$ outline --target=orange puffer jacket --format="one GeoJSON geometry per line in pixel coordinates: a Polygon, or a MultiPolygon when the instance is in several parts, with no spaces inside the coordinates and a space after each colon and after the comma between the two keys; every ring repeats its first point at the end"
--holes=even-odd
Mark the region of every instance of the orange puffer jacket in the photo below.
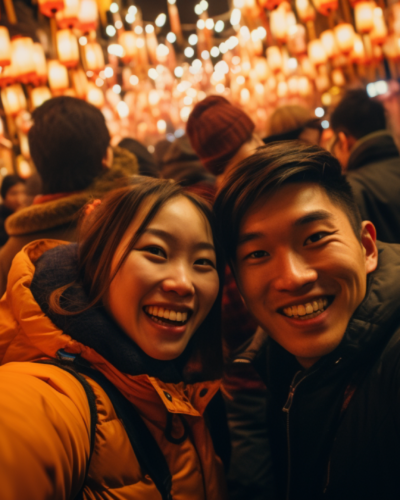
{"type": "MultiPolygon", "coordinates": [[[[218,389],[220,381],[208,381],[191,384],[166,382],[147,374],[129,375],[122,372],[94,349],[65,334],[42,312],[30,289],[37,259],[47,250],[59,246],[61,242],[41,239],[28,245],[15,257],[9,276],[7,291],[0,302],[0,460],[1,500],[55,500],[74,499],[84,480],[90,447],[90,413],[87,397],[81,384],[76,378],[58,367],[32,362],[47,357],[55,358],[59,349],[82,356],[95,368],[104,374],[136,408],[156,440],[167,461],[172,477],[172,499],[177,500],[222,500],[226,498],[223,466],[216,454],[202,414],[218,389]],[[189,426],[189,436],[182,444],[174,444],[166,438],[167,413],[183,415],[189,426]]],[[[84,490],[84,499],[143,500],[160,500],[161,496],[149,476],[143,475],[122,423],[118,418],[106,393],[93,381],[87,378],[95,393],[98,416],[94,449],[84,490]]],[[[174,434],[182,435],[181,420],[174,417],[174,434]]]]}

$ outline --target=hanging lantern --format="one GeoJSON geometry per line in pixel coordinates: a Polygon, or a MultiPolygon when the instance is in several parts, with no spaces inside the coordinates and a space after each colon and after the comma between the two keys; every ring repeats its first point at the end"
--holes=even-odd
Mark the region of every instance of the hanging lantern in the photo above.
{"type": "Polygon", "coordinates": [[[68,73],[66,67],[60,64],[58,60],[53,60],[48,62],[48,74],[49,84],[52,91],[59,93],[63,91],[69,87],[68,73]]]}
{"type": "Polygon", "coordinates": [[[11,58],[14,69],[14,73],[16,78],[23,83],[28,83],[35,74],[35,65],[33,53],[33,42],[31,38],[27,37],[21,37],[11,40],[11,58]]]}
{"type": "Polygon", "coordinates": [[[374,4],[371,2],[358,2],[354,8],[355,22],[356,28],[359,33],[367,33],[371,31],[374,25],[373,20],[373,14],[374,4]]]}
{"type": "Polygon", "coordinates": [[[317,11],[323,15],[327,16],[333,11],[338,9],[338,0],[313,0],[314,5],[317,11]]]}
{"type": "Polygon", "coordinates": [[[379,7],[375,7],[373,10],[373,27],[370,33],[370,39],[373,44],[383,44],[387,37],[388,33],[387,27],[384,18],[382,9],[379,7]]]}
{"type": "Polygon", "coordinates": [[[97,28],[98,11],[97,6],[96,0],[81,0],[79,13],[78,16],[78,27],[81,31],[86,32],[94,30],[97,28]]]}
{"type": "Polygon", "coordinates": [[[169,50],[167,46],[163,44],[159,44],[156,50],[156,54],[157,60],[160,64],[165,64],[167,60],[169,52],[169,50]]]}
{"type": "Polygon", "coordinates": [[[266,49],[266,52],[268,64],[270,68],[273,72],[277,72],[281,70],[283,61],[282,60],[282,56],[279,47],[275,46],[271,46],[266,49]]]}
{"type": "Polygon", "coordinates": [[[57,31],[57,49],[60,62],[65,66],[69,68],[75,67],[79,61],[79,52],[78,43],[76,38],[74,34],[68,29],[66,29],[57,31]]]}
{"type": "Polygon", "coordinates": [[[20,84],[15,84],[5,88],[1,92],[1,97],[4,110],[5,114],[11,116],[15,116],[21,111],[26,110],[27,106],[25,95],[20,84]]]}
{"type": "Polygon", "coordinates": [[[309,21],[314,21],[316,15],[314,7],[312,5],[309,0],[296,0],[296,10],[301,21],[305,23],[309,21]]]}
{"type": "Polygon", "coordinates": [[[146,42],[148,51],[152,64],[156,64],[157,62],[156,50],[157,50],[158,43],[155,31],[153,27],[154,26],[148,25],[146,28],[146,42]]]}
{"type": "Polygon", "coordinates": [[[290,53],[296,56],[307,53],[306,34],[306,30],[304,26],[300,24],[296,24],[295,26],[291,26],[288,30],[288,38],[287,42],[288,48],[290,53]]]}
{"type": "Polygon", "coordinates": [[[287,35],[287,26],[286,17],[287,13],[284,7],[279,7],[270,13],[270,25],[271,31],[275,39],[279,42],[285,42],[287,35]]]}
{"type": "Polygon", "coordinates": [[[302,71],[304,75],[311,79],[315,79],[316,75],[316,70],[314,66],[308,57],[303,57],[301,60],[301,65],[302,71]]]}
{"type": "Polygon", "coordinates": [[[308,56],[311,62],[316,66],[327,63],[327,55],[320,39],[316,39],[308,42],[308,56]]]}
{"type": "Polygon", "coordinates": [[[73,28],[78,22],[78,17],[80,9],[79,0],[64,0],[64,9],[56,13],[56,18],[57,24],[61,29],[73,28]]]}
{"type": "Polygon", "coordinates": [[[7,28],[0,26],[0,66],[2,67],[7,66],[11,64],[11,47],[9,35],[7,28]]]}
{"type": "Polygon", "coordinates": [[[97,42],[93,42],[85,45],[84,47],[84,51],[86,66],[86,70],[89,71],[98,72],[104,69],[105,65],[103,52],[100,46],[97,42]]]}
{"type": "Polygon", "coordinates": [[[356,34],[355,33],[354,39],[354,43],[352,51],[350,53],[350,60],[355,63],[361,64],[367,62],[367,59],[363,42],[360,35],[356,34]]]}
{"type": "Polygon", "coordinates": [[[80,68],[72,72],[72,84],[78,98],[82,99],[86,99],[86,98],[88,91],[88,81],[85,72],[80,68]]]}
{"type": "Polygon", "coordinates": [[[281,4],[281,3],[286,0],[259,0],[260,6],[270,11],[271,11],[281,4]]]}
{"type": "Polygon", "coordinates": [[[277,94],[278,98],[284,98],[287,96],[288,92],[288,86],[286,82],[287,81],[282,81],[278,83],[277,88],[277,94]]]}
{"type": "Polygon", "coordinates": [[[0,67],[0,86],[3,87],[13,83],[15,83],[16,79],[14,73],[14,68],[12,65],[8,65],[10,66],[7,66],[2,69],[0,67]]]}
{"type": "Polygon", "coordinates": [[[33,43],[33,58],[35,66],[35,72],[36,74],[34,79],[34,83],[40,85],[44,85],[47,81],[48,75],[47,64],[44,52],[43,47],[40,43],[33,43]]]}
{"type": "Polygon", "coordinates": [[[31,96],[32,108],[35,109],[40,106],[46,101],[52,98],[52,95],[49,88],[45,86],[41,86],[43,87],[38,87],[33,89],[31,93],[31,96]]]}
{"type": "Polygon", "coordinates": [[[345,86],[346,82],[343,72],[341,69],[338,68],[333,70],[331,75],[332,77],[332,83],[336,86],[341,87],[345,86]]]}
{"type": "Polygon", "coordinates": [[[320,39],[323,46],[326,54],[330,59],[333,58],[339,54],[339,52],[333,30],[327,30],[323,32],[322,32],[320,36],[320,39]]]}
{"type": "Polygon", "coordinates": [[[97,108],[101,108],[104,106],[105,100],[103,91],[99,89],[96,85],[91,82],[88,82],[88,91],[86,99],[89,103],[97,107],[97,108]]]}
{"type": "Polygon", "coordinates": [[[137,53],[136,40],[136,36],[134,32],[130,31],[124,31],[119,33],[118,38],[118,43],[123,47],[124,51],[124,55],[122,59],[124,63],[129,63],[133,59],[134,59],[137,53]]]}
{"type": "Polygon", "coordinates": [[[270,70],[266,59],[264,58],[257,58],[257,59],[254,66],[255,72],[259,81],[264,82],[267,80],[270,74],[270,70]]]}
{"type": "Polygon", "coordinates": [[[181,26],[178,9],[176,5],[175,6],[176,0],[168,0],[168,11],[171,30],[178,38],[182,38],[182,31],[181,26]]]}
{"type": "Polygon", "coordinates": [[[394,34],[393,34],[389,36],[385,42],[382,47],[383,51],[383,53],[387,59],[391,61],[395,61],[399,59],[400,58],[399,41],[398,37],[394,34]]]}
{"type": "Polygon", "coordinates": [[[339,23],[334,29],[336,39],[339,50],[343,53],[349,53],[353,49],[354,41],[354,35],[355,37],[354,29],[352,25],[348,23],[339,23]]]}
{"type": "Polygon", "coordinates": [[[330,82],[329,78],[327,74],[321,74],[323,75],[318,75],[315,80],[315,84],[318,91],[318,92],[322,93],[326,91],[330,88],[330,82]]]}
{"type": "Polygon", "coordinates": [[[300,96],[303,97],[309,97],[312,93],[312,89],[310,81],[306,76],[300,76],[298,80],[298,91],[300,96]]]}
{"type": "Polygon", "coordinates": [[[287,80],[288,91],[291,96],[294,96],[298,94],[299,90],[299,78],[296,76],[292,76],[287,80]]]}
{"type": "Polygon", "coordinates": [[[39,7],[39,9],[42,14],[48,17],[53,17],[57,12],[62,10],[64,7],[64,0],[40,0],[38,1],[39,7]]]}

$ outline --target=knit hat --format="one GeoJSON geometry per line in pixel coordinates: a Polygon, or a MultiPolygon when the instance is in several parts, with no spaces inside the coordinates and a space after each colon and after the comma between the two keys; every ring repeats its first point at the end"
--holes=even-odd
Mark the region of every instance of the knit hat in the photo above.
{"type": "Polygon", "coordinates": [[[219,175],[225,170],[226,164],[252,135],[255,125],[248,115],[233,105],[224,97],[214,95],[206,98],[197,104],[192,111],[188,120],[186,131],[192,146],[194,150],[199,157],[205,168],[215,175],[219,175]]]}

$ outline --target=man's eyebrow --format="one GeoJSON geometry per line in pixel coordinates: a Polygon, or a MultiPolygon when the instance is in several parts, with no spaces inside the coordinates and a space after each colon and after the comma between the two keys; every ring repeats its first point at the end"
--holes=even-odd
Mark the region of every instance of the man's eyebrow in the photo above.
{"type": "Polygon", "coordinates": [[[250,241],[261,238],[265,235],[261,232],[254,232],[252,233],[245,233],[239,236],[237,246],[239,246],[244,244],[250,241]]]}
{"type": "MultiPolygon", "coordinates": [[[[161,229],[151,228],[146,228],[142,233],[149,233],[159,237],[167,241],[176,243],[179,239],[173,234],[168,232],[161,229]]],[[[201,250],[211,250],[215,252],[215,248],[213,244],[205,241],[200,241],[194,245],[195,248],[201,250]]]]}
{"type": "Polygon", "coordinates": [[[293,224],[294,227],[306,225],[314,222],[323,220],[332,219],[333,215],[329,212],[325,210],[316,210],[305,215],[296,220],[293,224]]]}

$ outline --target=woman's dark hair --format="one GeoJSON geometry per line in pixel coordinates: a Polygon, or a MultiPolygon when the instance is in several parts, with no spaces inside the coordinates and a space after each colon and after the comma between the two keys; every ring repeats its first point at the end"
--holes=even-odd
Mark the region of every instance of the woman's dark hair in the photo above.
{"type": "Polygon", "coordinates": [[[360,240],[361,217],[353,198],[350,186],[342,173],[339,162],[329,152],[317,146],[310,146],[298,141],[286,141],[273,143],[257,149],[256,153],[243,161],[226,175],[218,192],[214,205],[220,237],[228,260],[231,264],[235,261],[240,225],[243,218],[254,203],[278,190],[282,186],[292,183],[315,183],[323,188],[333,203],[340,206],[348,218],[356,237],[360,240]]]}
{"type": "Polygon", "coordinates": [[[15,185],[20,183],[25,184],[25,180],[21,178],[17,175],[6,175],[2,180],[0,193],[3,200],[4,200],[7,194],[8,190],[12,188],[15,185]]]}
{"type": "Polygon", "coordinates": [[[221,321],[221,302],[224,267],[221,248],[216,237],[215,223],[211,205],[195,195],[187,193],[179,186],[169,181],[140,177],[135,177],[132,185],[111,192],[91,214],[82,220],[78,242],[79,283],[71,283],[52,292],[49,301],[50,308],[56,313],[67,315],[76,314],[95,306],[102,304],[110,284],[130,252],[152,220],[165,203],[174,198],[182,196],[190,200],[210,224],[217,256],[217,269],[220,285],[218,296],[208,315],[190,342],[190,370],[195,373],[206,370],[212,378],[217,378],[221,375],[222,365],[221,321]],[[111,265],[118,246],[132,221],[145,201],[149,201],[148,211],[140,226],[129,243],[119,263],[111,275],[111,265]],[[89,298],[89,304],[83,309],[73,307],[73,313],[62,308],[60,304],[61,297],[66,289],[77,284],[83,286],[89,298]]]}

